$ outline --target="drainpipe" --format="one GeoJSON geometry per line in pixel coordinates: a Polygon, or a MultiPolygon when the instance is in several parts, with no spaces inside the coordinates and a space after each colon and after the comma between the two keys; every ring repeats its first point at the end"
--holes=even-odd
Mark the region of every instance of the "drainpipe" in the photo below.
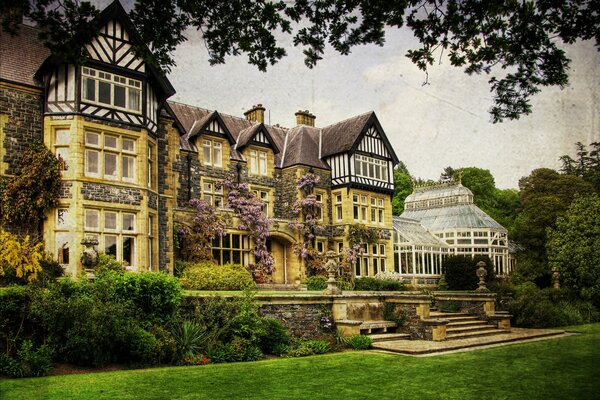
{"type": "Polygon", "coordinates": [[[288,280],[287,261],[287,246],[284,242],[283,247],[283,253],[284,271],[284,284],[288,285],[288,280]]]}
{"type": "Polygon", "coordinates": [[[187,200],[190,201],[191,199],[191,157],[189,154],[186,156],[187,168],[187,200]]]}

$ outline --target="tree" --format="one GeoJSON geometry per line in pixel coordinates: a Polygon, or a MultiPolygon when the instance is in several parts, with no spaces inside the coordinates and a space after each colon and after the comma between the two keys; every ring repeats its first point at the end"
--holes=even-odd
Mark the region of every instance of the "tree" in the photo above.
{"type": "Polygon", "coordinates": [[[413,187],[412,183],[412,179],[404,163],[400,162],[394,169],[394,192],[392,200],[392,207],[393,215],[401,215],[404,210],[404,201],[412,192],[413,187]]]}
{"type": "Polygon", "coordinates": [[[558,159],[562,162],[561,172],[564,174],[578,176],[582,178],[594,186],[595,190],[600,194],[600,142],[594,142],[589,145],[590,149],[589,150],[580,142],[575,143],[577,159],[572,158],[568,155],[564,155],[558,159]]]}
{"type": "Polygon", "coordinates": [[[583,300],[592,301],[596,307],[600,307],[600,197],[594,193],[589,195],[576,197],[571,204],[565,214],[557,219],[556,228],[550,230],[547,246],[548,258],[550,267],[559,269],[563,287],[571,291],[583,300]]]}
{"type": "Polygon", "coordinates": [[[562,175],[553,169],[542,168],[534,170],[529,176],[523,178],[519,181],[521,209],[515,223],[515,240],[524,247],[525,251],[521,256],[517,265],[518,272],[522,274],[525,278],[535,280],[541,286],[549,285],[550,270],[548,266],[546,252],[547,234],[548,228],[555,228],[556,220],[558,216],[566,211],[577,194],[590,194],[593,190],[592,186],[579,177],[568,175],[562,175]]]}
{"type": "MultiPolygon", "coordinates": [[[[463,69],[468,74],[490,74],[489,84],[494,94],[494,105],[490,111],[494,123],[531,113],[530,98],[545,86],[565,86],[568,82],[569,59],[558,45],[559,40],[568,44],[581,40],[595,39],[600,46],[600,4],[597,0],[549,1],[409,0],[394,2],[383,0],[299,0],[287,2],[282,0],[237,0],[222,2],[207,0],[135,0],[130,16],[149,49],[137,48],[138,54],[144,59],[167,70],[175,64],[171,52],[185,40],[184,29],[190,27],[201,31],[208,51],[210,64],[224,63],[227,56],[246,54],[249,62],[263,71],[286,55],[285,49],[279,45],[276,36],[293,33],[293,45],[304,47],[305,65],[312,67],[323,58],[327,44],[341,54],[349,54],[354,46],[366,44],[384,45],[386,29],[406,26],[420,43],[419,48],[407,51],[406,56],[424,72],[446,53],[451,65],[463,69]],[[299,27],[292,31],[293,23],[299,27]]],[[[99,12],[87,3],[74,0],[6,0],[1,15],[3,27],[16,30],[17,13],[11,11],[19,9],[43,28],[42,37],[55,54],[79,60],[82,55],[78,49],[98,31],[92,20],[99,12]]]]}

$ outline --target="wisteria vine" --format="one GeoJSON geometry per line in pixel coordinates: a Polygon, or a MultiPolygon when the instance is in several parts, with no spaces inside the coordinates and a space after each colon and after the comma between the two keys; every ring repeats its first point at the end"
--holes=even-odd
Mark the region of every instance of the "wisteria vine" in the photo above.
{"type": "Polygon", "coordinates": [[[260,282],[264,282],[268,280],[274,271],[274,260],[267,248],[267,240],[270,235],[270,227],[273,222],[265,213],[263,202],[255,196],[250,189],[248,183],[237,183],[229,178],[216,183],[217,188],[225,188],[227,191],[227,207],[233,210],[235,215],[240,221],[237,229],[247,231],[254,242],[254,252],[256,263],[246,267],[253,273],[255,281],[260,282]]]}

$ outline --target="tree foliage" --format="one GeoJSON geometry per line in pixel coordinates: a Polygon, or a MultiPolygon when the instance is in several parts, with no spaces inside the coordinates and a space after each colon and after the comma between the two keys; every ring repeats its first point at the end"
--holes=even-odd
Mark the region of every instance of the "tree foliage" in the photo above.
{"type": "MultiPolygon", "coordinates": [[[[130,16],[149,49],[137,48],[138,55],[168,71],[175,63],[170,53],[185,40],[184,29],[191,28],[201,31],[212,64],[223,64],[228,56],[247,55],[249,63],[263,70],[286,56],[286,51],[277,41],[283,34],[292,35],[294,46],[302,46],[306,65],[312,68],[324,57],[325,49],[329,46],[341,54],[349,54],[354,46],[368,44],[384,45],[386,29],[408,27],[419,42],[419,48],[408,50],[406,56],[424,72],[445,52],[452,66],[463,68],[467,74],[487,73],[494,100],[491,115],[494,122],[515,118],[531,112],[530,98],[545,86],[565,86],[568,82],[569,59],[558,45],[559,40],[570,45],[579,40],[595,39],[600,45],[600,4],[597,0],[553,1],[408,0],[397,2],[382,0],[298,0],[294,1],[238,0],[219,2],[204,0],[135,0],[130,16]]],[[[15,28],[15,13],[7,12],[10,7],[20,7],[24,13],[42,26],[45,41],[55,54],[69,57],[81,62],[81,54],[78,49],[96,33],[99,27],[92,24],[98,11],[88,3],[74,0],[9,0],[1,15],[3,26],[15,28]]]]}
{"type": "MultiPolygon", "coordinates": [[[[547,285],[550,272],[547,263],[546,249],[547,237],[548,228],[555,228],[557,216],[565,212],[577,194],[590,194],[593,190],[592,186],[581,178],[569,175],[562,175],[553,169],[541,168],[535,170],[528,176],[523,178],[519,181],[521,209],[515,223],[516,240],[525,248],[525,252],[519,260],[517,268],[526,278],[533,279],[546,277],[547,285]]],[[[544,285],[538,279],[538,283],[544,285]]]]}
{"type": "Polygon", "coordinates": [[[28,235],[23,240],[19,240],[16,236],[10,233],[0,230],[0,277],[9,274],[26,282],[30,282],[36,280],[38,275],[42,270],[40,263],[42,259],[43,243],[32,244],[28,235]]]}
{"type": "Polygon", "coordinates": [[[594,193],[586,196],[579,196],[575,198],[564,215],[558,217],[555,228],[550,230],[547,246],[549,264],[551,268],[557,268],[560,272],[563,287],[573,292],[582,299],[593,303],[596,307],[600,307],[600,197],[594,193]]]}
{"type": "Polygon", "coordinates": [[[569,155],[564,155],[559,159],[562,163],[561,171],[563,174],[577,176],[582,178],[591,184],[598,193],[600,193],[600,142],[594,142],[589,145],[589,149],[580,142],[575,143],[576,151],[576,159],[571,158],[569,155]]]}
{"type": "Polygon", "coordinates": [[[412,179],[404,163],[400,162],[394,169],[394,192],[392,200],[392,207],[393,215],[401,215],[404,210],[404,200],[412,193],[413,187],[412,179]]]}

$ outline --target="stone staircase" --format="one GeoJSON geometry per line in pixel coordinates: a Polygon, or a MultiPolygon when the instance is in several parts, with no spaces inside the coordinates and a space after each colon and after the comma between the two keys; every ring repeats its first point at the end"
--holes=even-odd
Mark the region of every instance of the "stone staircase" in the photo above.
{"type": "Polygon", "coordinates": [[[434,311],[430,313],[430,318],[435,319],[440,319],[449,321],[446,327],[446,340],[453,340],[497,335],[509,332],[507,329],[500,329],[495,326],[484,321],[475,316],[470,315],[466,313],[455,313],[434,311]]]}

